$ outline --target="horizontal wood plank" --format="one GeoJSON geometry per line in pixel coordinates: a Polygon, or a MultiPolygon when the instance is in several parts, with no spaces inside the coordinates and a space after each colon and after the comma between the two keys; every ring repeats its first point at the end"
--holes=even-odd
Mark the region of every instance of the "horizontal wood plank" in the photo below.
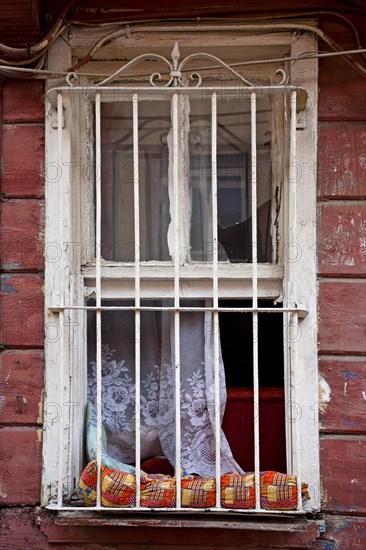
{"type": "Polygon", "coordinates": [[[318,115],[320,121],[362,121],[366,120],[366,80],[352,67],[344,59],[334,58],[324,58],[319,61],[319,92],[318,115]]]}
{"type": "Polygon", "coordinates": [[[44,127],[41,123],[40,125],[6,125],[3,127],[2,164],[2,170],[1,191],[8,197],[20,198],[23,197],[34,197],[38,198],[43,196],[44,192],[44,127]]]}
{"type": "Polygon", "coordinates": [[[321,470],[322,506],[323,510],[335,512],[354,512],[360,514],[366,514],[366,501],[364,497],[366,488],[366,440],[357,436],[344,437],[336,436],[322,436],[320,444],[320,462],[321,470]]]}
{"type": "MultiPolygon", "coordinates": [[[[3,509],[1,518],[2,526],[1,542],[4,549],[21,550],[27,549],[50,550],[50,546],[45,536],[41,531],[37,524],[37,517],[35,512],[29,510],[29,508],[22,508],[12,507],[3,509]]],[[[74,550],[75,546],[69,546],[66,550],[74,550]]]]}
{"type": "Polygon", "coordinates": [[[0,478],[2,485],[2,492],[0,496],[0,502],[7,504],[35,504],[39,503],[40,497],[42,440],[42,434],[41,430],[34,429],[14,428],[3,428],[0,432],[0,478]]]}
{"type": "Polygon", "coordinates": [[[98,524],[92,519],[78,521],[79,525],[73,524],[73,520],[41,524],[49,542],[56,543],[71,543],[77,541],[84,544],[113,544],[113,548],[143,548],[153,546],[171,549],[180,548],[184,550],[191,548],[214,548],[220,550],[246,547],[255,548],[270,547],[277,548],[294,547],[295,543],[297,548],[308,548],[310,544],[316,537],[318,533],[318,528],[315,522],[309,522],[306,531],[294,532],[289,526],[289,521],[282,521],[282,530],[268,528],[268,532],[263,526],[266,520],[252,523],[252,530],[244,520],[242,529],[239,527],[230,529],[230,520],[216,517],[214,521],[206,521],[206,527],[196,528],[189,528],[181,518],[176,521],[176,528],[169,526],[164,527],[154,526],[157,521],[152,519],[150,526],[147,518],[145,525],[133,527],[128,522],[120,522],[116,526],[111,518],[104,526],[98,524]],[[124,545],[119,545],[123,539],[124,545]],[[260,525],[256,529],[256,523],[260,525]]]}
{"type": "Polygon", "coordinates": [[[322,537],[313,548],[319,550],[347,549],[354,550],[365,550],[366,518],[338,516],[327,516],[325,520],[325,529],[322,535],[322,537]]]}
{"type": "Polygon", "coordinates": [[[320,360],[319,367],[319,372],[321,377],[320,384],[320,411],[321,430],[324,432],[351,433],[366,433],[366,366],[365,362],[357,361],[325,360],[320,360]]]}
{"type": "Polygon", "coordinates": [[[331,203],[320,203],[318,210],[318,259],[319,273],[324,276],[364,276],[366,268],[366,248],[365,244],[366,224],[365,208],[364,205],[335,205],[331,203]]]}
{"type": "Polygon", "coordinates": [[[38,350],[12,350],[4,351],[0,356],[0,374],[1,400],[2,404],[0,412],[0,422],[3,424],[34,424],[42,422],[42,394],[44,374],[44,355],[42,351],[38,350]]]}
{"type": "Polygon", "coordinates": [[[20,275],[10,274],[1,276],[0,311],[0,340],[5,346],[16,347],[42,347],[44,342],[44,310],[43,279],[40,275],[28,274],[20,275]]]}
{"type": "Polygon", "coordinates": [[[320,352],[332,354],[352,354],[358,355],[366,353],[366,340],[365,336],[366,332],[366,284],[364,281],[356,282],[351,281],[349,282],[321,282],[319,289],[319,332],[318,339],[320,352]]]}
{"type": "Polygon", "coordinates": [[[0,269],[3,271],[11,271],[34,270],[43,269],[44,265],[43,248],[44,250],[44,205],[43,201],[37,200],[22,200],[10,200],[1,204],[0,231],[1,260],[0,269]]]}
{"type": "Polygon", "coordinates": [[[5,123],[26,122],[42,122],[44,119],[44,81],[27,81],[16,79],[6,79],[3,85],[3,99],[2,110],[3,120],[5,123]]]}
{"type": "MultiPolygon", "coordinates": [[[[176,520],[176,528],[169,527],[175,520],[161,519],[162,528],[154,527],[160,520],[151,518],[134,524],[122,515],[119,522],[120,526],[116,528],[114,518],[105,518],[103,526],[97,520],[85,519],[85,514],[80,514],[79,518],[63,520],[44,510],[31,511],[27,508],[9,508],[2,511],[2,543],[4,549],[19,550],[31,549],[44,550],[52,549],[59,550],[114,550],[144,550],[150,548],[164,548],[164,550],[188,550],[206,548],[214,548],[218,550],[228,550],[246,547],[264,550],[270,547],[280,548],[291,547],[301,548],[315,537],[319,530],[314,520],[305,523],[301,532],[296,532],[296,528],[289,519],[282,521],[282,533],[277,524],[273,530],[273,521],[267,522],[267,534],[265,521],[252,521],[252,530],[248,529],[248,522],[236,519],[236,524],[242,523],[241,532],[235,534],[235,529],[217,529],[197,528],[197,523],[207,523],[207,520],[198,522],[188,517],[184,520],[176,520]],[[70,531],[74,538],[66,545],[53,542],[56,537],[63,540],[70,538],[70,531]],[[88,542],[81,543],[86,537],[88,542]],[[109,542],[100,543],[100,539],[109,542]],[[116,542],[108,544],[112,539],[116,542]],[[285,530],[289,531],[284,535],[285,530]]],[[[217,520],[216,525],[228,523],[217,520]]]]}
{"type": "Polygon", "coordinates": [[[355,124],[340,123],[336,124],[320,124],[318,138],[318,194],[320,198],[335,199],[344,198],[351,199],[364,198],[366,194],[366,159],[365,155],[366,145],[366,129],[364,124],[355,124]]]}

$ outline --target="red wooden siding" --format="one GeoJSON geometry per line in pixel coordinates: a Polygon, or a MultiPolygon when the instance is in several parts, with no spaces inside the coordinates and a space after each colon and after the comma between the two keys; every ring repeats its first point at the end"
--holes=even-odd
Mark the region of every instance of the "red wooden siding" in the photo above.
{"type": "Polygon", "coordinates": [[[330,510],[336,513],[345,512],[355,512],[361,515],[366,513],[366,502],[365,498],[366,484],[366,436],[354,436],[344,437],[337,435],[325,436],[321,439],[321,475],[323,510],[330,510]]]}
{"type": "Polygon", "coordinates": [[[0,225],[0,243],[1,241],[0,267],[2,271],[25,271],[43,269],[44,265],[44,206],[43,201],[35,200],[8,200],[0,205],[1,210],[0,225]]]}
{"type": "Polygon", "coordinates": [[[11,80],[7,79],[3,84],[2,115],[4,123],[44,123],[44,83],[41,81],[31,81],[11,80]]]}
{"type": "MultiPolygon", "coordinates": [[[[324,276],[330,276],[334,275],[355,277],[364,276],[366,268],[366,245],[365,241],[366,229],[366,222],[365,209],[364,205],[358,204],[344,204],[320,203],[318,211],[318,249],[319,273],[324,276]]],[[[366,158],[366,143],[365,145],[365,160],[366,158]]]]}
{"type": "Polygon", "coordinates": [[[0,325],[0,340],[5,346],[13,348],[22,347],[43,347],[44,337],[44,325],[43,304],[44,300],[43,289],[44,280],[41,276],[34,274],[9,274],[1,276],[0,313],[1,324],[0,325]]]}
{"type": "MultiPolygon", "coordinates": [[[[360,550],[365,547],[366,519],[357,517],[365,514],[366,464],[366,407],[366,376],[364,359],[358,356],[365,354],[365,340],[366,285],[364,280],[366,256],[364,240],[366,226],[364,205],[359,201],[366,196],[366,80],[360,76],[341,59],[324,59],[320,61],[319,84],[318,196],[320,201],[318,208],[318,267],[320,278],[319,295],[320,407],[320,423],[321,437],[320,456],[322,508],[327,512],[321,536],[313,547],[325,550],[349,548],[360,550]]],[[[346,47],[352,47],[352,39],[339,40],[346,47]]]]}
{"type": "Polygon", "coordinates": [[[340,433],[366,433],[366,365],[364,361],[349,361],[338,359],[324,359],[320,361],[319,370],[320,374],[323,378],[330,389],[330,394],[326,396],[320,391],[320,398],[321,404],[320,411],[321,429],[323,432],[340,433]]]}
{"type": "Polygon", "coordinates": [[[43,124],[35,125],[14,125],[12,124],[3,126],[2,165],[2,192],[8,197],[27,198],[38,197],[42,197],[44,193],[44,182],[43,178],[44,168],[44,129],[43,124]]]}
{"type": "Polygon", "coordinates": [[[321,353],[338,354],[349,354],[360,355],[366,353],[366,312],[365,308],[366,302],[365,285],[363,281],[360,282],[321,282],[319,292],[319,315],[320,319],[319,336],[319,345],[321,353]]]}
{"type": "Polygon", "coordinates": [[[42,430],[33,428],[9,427],[4,427],[0,432],[0,469],[2,472],[2,489],[0,497],[0,502],[14,505],[35,504],[39,503],[40,497],[41,469],[42,441],[42,430]]]}
{"type": "MultiPolygon", "coordinates": [[[[366,121],[366,79],[360,75],[346,62],[339,58],[323,58],[319,64],[319,105],[318,114],[320,122],[331,121],[366,121]]],[[[341,45],[343,47],[355,48],[354,43],[350,43],[341,45]]],[[[343,154],[343,148],[341,148],[339,153],[343,154]]]]}
{"type": "MultiPolygon", "coordinates": [[[[349,124],[343,123],[322,124],[319,129],[318,152],[319,163],[318,168],[318,192],[320,198],[345,199],[353,199],[364,198],[366,194],[366,128],[364,123],[349,124]]],[[[366,104],[366,94],[363,102],[366,104]]]]}
{"type": "Polygon", "coordinates": [[[353,518],[341,516],[330,516],[328,515],[325,522],[325,527],[324,538],[320,539],[314,548],[321,550],[334,550],[338,549],[353,550],[364,550],[365,546],[366,518],[353,518]]]}
{"type": "MultiPolygon", "coordinates": [[[[1,503],[14,505],[34,505],[40,502],[42,439],[42,398],[44,367],[43,347],[44,335],[44,311],[43,279],[44,215],[43,191],[44,153],[44,130],[43,83],[6,80],[2,88],[2,106],[1,189],[2,195],[0,228],[1,236],[1,272],[0,317],[0,341],[5,348],[0,359],[1,403],[0,421],[3,427],[0,432],[1,503]]],[[[39,539],[30,537],[28,544],[26,536],[23,540],[23,547],[42,548],[39,539]]],[[[21,532],[23,528],[18,525],[16,531],[21,532]]]]}
{"type": "Polygon", "coordinates": [[[0,357],[0,379],[2,406],[0,412],[0,422],[7,425],[12,424],[35,424],[41,422],[42,410],[42,392],[44,380],[44,355],[42,350],[10,350],[2,353],[0,357]]]}

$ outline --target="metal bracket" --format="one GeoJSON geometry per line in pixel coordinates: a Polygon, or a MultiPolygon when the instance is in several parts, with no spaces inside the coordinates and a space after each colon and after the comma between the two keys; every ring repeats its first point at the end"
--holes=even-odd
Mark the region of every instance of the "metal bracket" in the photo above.
{"type": "Polygon", "coordinates": [[[299,130],[305,129],[307,124],[306,123],[306,111],[304,110],[297,112],[296,121],[296,129],[299,130]]]}
{"type": "MultiPolygon", "coordinates": [[[[57,109],[52,107],[52,114],[51,121],[51,125],[53,129],[58,129],[58,114],[57,109]]],[[[63,106],[62,119],[62,128],[65,128],[65,110],[63,106]]]]}

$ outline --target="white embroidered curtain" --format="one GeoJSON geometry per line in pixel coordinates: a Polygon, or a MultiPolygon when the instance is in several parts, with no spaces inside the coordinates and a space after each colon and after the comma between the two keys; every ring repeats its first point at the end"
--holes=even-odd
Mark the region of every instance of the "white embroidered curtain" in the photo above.
{"type": "MultiPolygon", "coordinates": [[[[181,466],[185,471],[203,476],[213,476],[215,472],[214,399],[214,374],[212,313],[190,312],[181,315],[181,404],[181,466]]],[[[173,315],[168,312],[159,313],[150,312],[142,314],[140,334],[141,342],[141,459],[164,455],[174,467],[175,461],[175,396],[174,338],[173,315]]],[[[135,464],[135,385],[134,366],[135,340],[133,314],[129,312],[113,312],[103,313],[106,319],[102,330],[104,343],[102,347],[102,421],[107,433],[107,450],[109,455],[122,462],[135,464]]],[[[221,430],[221,472],[242,472],[234,460],[225,436],[221,430]]],[[[91,360],[89,366],[88,389],[89,401],[95,402],[96,393],[95,360],[91,360]]],[[[226,400],[225,380],[222,360],[220,355],[220,409],[222,418],[226,400]]]]}
{"type": "MultiPolygon", "coordinates": [[[[213,321],[211,312],[181,312],[180,317],[180,344],[181,384],[180,390],[181,442],[181,466],[185,471],[203,476],[215,476],[215,426],[213,321]]],[[[141,260],[164,260],[174,258],[175,250],[172,242],[174,191],[172,176],[172,135],[168,102],[155,102],[153,111],[150,102],[140,102],[139,107],[139,147],[141,260]]],[[[141,355],[141,459],[163,455],[175,466],[175,395],[174,320],[172,312],[145,312],[141,313],[141,324],[139,332],[141,355]]],[[[135,330],[134,313],[130,311],[102,312],[102,420],[107,433],[108,452],[112,457],[129,464],[135,463],[135,330]]],[[[180,192],[186,203],[190,252],[193,260],[212,261],[212,226],[211,179],[209,104],[192,101],[193,114],[187,97],[180,100],[180,136],[186,151],[186,165],[192,164],[191,170],[181,171],[180,192]]],[[[126,242],[126,234],[133,235],[133,195],[121,168],[130,165],[132,148],[130,106],[122,103],[104,105],[102,121],[105,164],[102,168],[102,187],[104,191],[104,225],[110,227],[110,220],[114,218],[113,237],[107,234],[105,242],[126,242]],[[126,196],[130,196],[130,204],[126,204],[126,196]],[[109,197],[112,188],[113,200],[109,197]]],[[[88,399],[95,404],[96,382],[95,343],[92,336],[96,318],[90,315],[89,344],[88,399]]],[[[242,470],[234,460],[225,436],[221,430],[221,472],[240,472],[242,470]]],[[[220,380],[220,414],[222,419],[226,401],[225,376],[220,349],[219,358],[220,380]]],[[[165,305],[164,301],[152,303],[148,305],[165,305]]],[[[205,301],[194,303],[202,307],[205,301]]]]}

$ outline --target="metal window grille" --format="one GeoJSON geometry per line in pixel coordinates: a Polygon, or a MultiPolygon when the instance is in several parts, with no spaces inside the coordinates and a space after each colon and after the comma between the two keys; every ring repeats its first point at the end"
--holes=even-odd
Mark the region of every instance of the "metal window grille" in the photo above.
{"type": "MultiPolygon", "coordinates": [[[[259,476],[260,472],[259,393],[258,364],[258,314],[263,313],[283,314],[292,335],[289,339],[289,353],[292,399],[296,402],[297,383],[296,378],[296,336],[299,320],[305,313],[297,307],[296,282],[291,276],[291,264],[287,292],[283,309],[258,306],[257,215],[257,97],[270,94],[283,97],[283,104],[290,121],[289,128],[288,174],[289,190],[288,212],[289,226],[289,242],[297,243],[296,226],[296,121],[297,103],[304,90],[284,84],[285,76],[282,71],[282,83],[272,86],[255,86],[216,58],[224,66],[240,80],[240,87],[225,87],[225,93],[239,93],[243,101],[250,105],[251,161],[250,185],[251,189],[252,260],[251,265],[252,307],[227,308],[219,306],[219,271],[217,214],[218,210],[217,187],[217,87],[205,87],[204,92],[211,102],[212,237],[213,249],[211,266],[212,306],[202,307],[188,307],[181,304],[181,266],[179,254],[181,225],[180,220],[179,187],[179,96],[183,94],[194,98],[202,95],[202,85],[200,75],[193,75],[194,86],[190,87],[182,75],[183,66],[193,57],[205,57],[205,54],[195,54],[179,63],[179,52],[176,46],[173,52],[173,63],[159,56],[154,56],[168,64],[170,71],[169,82],[164,86],[156,85],[157,74],[151,77],[152,86],[128,89],[109,84],[131,65],[151,56],[140,56],[99,84],[91,87],[72,85],[72,77],[68,78],[69,86],[57,88],[57,114],[58,160],[61,167],[64,163],[63,140],[63,98],[69,94],[88,93],[94,103],[95,133],[95,306],[75,303],[65,303],[64,297],[67,283],[61,271],[59,280],[58,305],[48,309],[58,313],[60,326],[64,325],[66,312],[93,310],[96,315],[96,342],[97,410],[102,410],[102,379],[101,312],[112,310],[128,310],[134,312],[136,336],[139,333],[142,311],[172,311],[174,316],[175,382],[176,494],[176,505],[174,509],[158,508],[159,512],[192,511],[199,513],[199,509],[182,507],[181,497],[180,416],[180,380],[183,375],[180,365],[180,313],[187,311],[212,311],[214,326],[219,326],[219,312],[232,311],[251,314],[253,323],[253,362],[254,418],[255,507],[242,513],[260,513],[281,514],[286,512],[262,509],[261,504],[259,476]],[[141,300],[140,217],[139,140],[139,103],[142,98],[162,97],[163,93],[170,98],[172,111],[173,163],[174,255],[173,259],[174,305],[165,307],[144,306],[141,300]],[[104,98],[112,96],[132,101],[133,142],[134,236],[135,244],[134,267],[134,306],[109,306],[102,304],[102,287],[103,269],[101,253],[101,125],[101,104],[104,98]]],[[[220,433],[221,426],[219,400],[219,332],[214,330],[215,411],[216,505],[205,512],[233,512],[229,509],[221,506],[220,433]]],[[[139,408],[141,386],[140,365],[140,339],[136,337],[135,354],[136,502],[136,506],[121,511],[148,511],[140,504],[141,424],[139,408]]],[[[68,426],[65,418],[61,416],[59,424],[59,459],[57,501],[50,506],[59,510],[88,510],[65,503],[64,495],[70,457],[65,456],[65,438],[71,438],[72,426],[68,426]]],[[[301,497],[301,468],[298,427],[296,422],[292,446],[294,473],[297,477],[297,510],[290,513],[303,513],[301,497]]],[[[99,413],[97,419],[97,502],[93,510],[101,511],[109,509],[101,504],[102,421],[99,413]]],[[[62,335],[59,340],[59,403],[65,402],[66,373],[65,342],[62,335]]],[[[61,200],[59,215],[59,237],[63,243],[64,221],[63,204],[61,200]]],[[[66,182],[64,174],[59,181],[59,197],[64,196],[66,182]]]]}

